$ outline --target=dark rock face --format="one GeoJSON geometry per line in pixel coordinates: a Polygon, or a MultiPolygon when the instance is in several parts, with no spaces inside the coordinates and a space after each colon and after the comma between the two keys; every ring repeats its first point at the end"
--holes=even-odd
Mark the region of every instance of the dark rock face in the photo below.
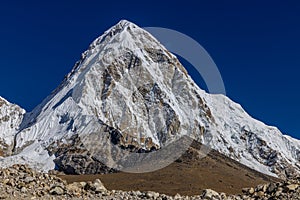
{"type": "Polygon", "coordinates": [[[87,155],[66,153],[61,156],[57,157],[54,161],[58,170],[63,172],[67,174],[91,174],[110,173],[115,172],[115,170],[109,168],[103,164],[92,157],[91,157],[87,155]]]}
{"type": "Polygon", "coordinates": [[[246,144],[248,144],[247,149],[250,154],[257,160],[261,163],[270,167],[272,171],[273,172],[283,179],[287,178],[291,178],[297,176],[299,172],[297,172],[296,167],[292,165],[287,162],[283,159],[281,159],[280,153],[272,149],[267,143],[267,142],[260,138],[255,134],[251,132],[247,131],[244,130],[243,136],[247,137],[242,139],[246,140],[246,144]]]}
{"type": "MultiPolygon", "coordinates": [[[[108,159],[104,161],[111,159],[116,160],[122,155],[121,150],[130,153],[145,153],[157,150],[158,147],[153,144],[150,138],[140,138],[146,146],[146,150],[140,146],[140,144],[131,135],[121,134],[121,132],[113,128],[103,124],[100,131],[92,135],[88,135],[86,138],[79,137],[77,134],[73,135],[69,138],[65,138],[61,140],[54,142],[47,147],[50,156],[55,155],[56,158],[54,160],[56,166],[56,170],[63,172],[66,174],[103,174],[116,172],[117,170],[109,167],[103,163],[104,159],[108,159]],[[99,144],[96,138],[100,136],[104,136],[105,139],[107,139],[104,143],[109,144],[104,147],[99,144]],[[91,144],[91,142],[82,142],[82,139],[87,140],[94,140],[94,144],[91,144]],[[108,151],[112,153],[106,154],[102,152],[108,151]],[[88,147],[84,145],[88,145],[88,147]]],[[[99,141],[103,139],[98,138],[99,141]]]]}
{"type": "Polygon", "coordinates": [[[64,172],[66,174],[92,174],[111,173],[117,171],[112,169],[111,169],[102,163],[98,160],[85,148],[78,135],[74,135],[68,140],[68,144],[58,142],[57,140],[56,145],[52,144],[47,148],[51,156],[53,154],[57,157],[54,161],[56,166],[56,170],[64,172]]]}

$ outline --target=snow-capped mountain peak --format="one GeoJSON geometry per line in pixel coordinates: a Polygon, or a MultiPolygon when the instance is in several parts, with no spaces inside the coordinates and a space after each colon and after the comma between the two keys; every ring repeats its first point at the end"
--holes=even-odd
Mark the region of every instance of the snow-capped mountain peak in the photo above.
{"type": "Polygon", "coordinates": [[[245,112],[242,107],[223,95],[215,95],[207,94],[197,86],[175,56],[159,43],[151,34],[128,21],[122,20],[91,43],[87,51],[82,54],[81,60],[77,62],[72,70],[58,88],[38,106],[32,112],[27,114],[16,137],[15,151],[17,155],[13,158],[18,161],[20,156],[34,165],[40,162],[39,168],[46,163],[44,169],[54,168],[54,162],[57,168],[68,173],[89,173],[108,172],[112,166],[117,167],[128,159],[130,153],[153,152],[159,151],[182,136],[188,136],[217,150],[222,153],[231,157],[238,161],[259,171],[270,175],[286,177],[300,171],[298,164],[300,160],[300,142],[283,135],[277,128],[268,126],[254,119],[245,112]]]}

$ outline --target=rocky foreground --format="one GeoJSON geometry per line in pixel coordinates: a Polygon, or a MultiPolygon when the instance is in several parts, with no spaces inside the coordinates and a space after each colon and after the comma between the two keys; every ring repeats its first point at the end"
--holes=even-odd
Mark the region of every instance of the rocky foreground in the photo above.
{"type": "Polygon", "coordinates": [[[178,194],[174,196],[169,196],[151,191],[115,191],[117,190],[108,191],[99,179],[92,182],[75,182],[70,184],[58,177],[50,174],[37,172],[24,165],[13,165],[11,168],[0,169],[0,199],[156,199],[158,200],[179,199],[229,199],[235,200],[240,199],[300,199],[300,177],[292,180],[266,184],[257,186],[256,188],[246,188],[243,190],[243,194],[233,195],[228,195],[208,189],[199,192],[199,195],[191,196],[182,196],[178,194]]]}

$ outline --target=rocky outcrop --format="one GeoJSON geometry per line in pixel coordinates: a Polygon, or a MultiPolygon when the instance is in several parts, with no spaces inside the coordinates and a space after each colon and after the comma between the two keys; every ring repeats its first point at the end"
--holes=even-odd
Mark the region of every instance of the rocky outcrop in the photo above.
{"type": "Polygon", "coordinates": [[[110,168],[105,165],[98,160],[85,148],[78,135],[73,135],[68,141],[68,143],[64,143],[60,141],[57,141],[48,146],[47,150],[49,151],[50,155],[54,154],[56,158],[55,158],[54,162],[56,166],[56,170],[64,172],[66,174],[92,174],[109,173],[116,172],[116,170],[110,168]]]}
{"type": "Polygon", "coordinates": [[[12,154],[12,151],[14,147],[14,142],[15,136],[18,130],[23,118],[24,113],[25,115],[25,110],[14,104],[10,103],[6,100],[1,97],[0,98],[0,156],[7,156],[12,154]]]}

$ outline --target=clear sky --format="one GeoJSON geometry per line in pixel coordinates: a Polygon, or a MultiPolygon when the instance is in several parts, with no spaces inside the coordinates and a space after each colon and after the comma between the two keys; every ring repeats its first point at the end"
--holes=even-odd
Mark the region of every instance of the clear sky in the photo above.
{"type": "Polygon", "coordinates": [[[107,29],[122,19],[126,19],[135,23],[140,26],[153,26],[169,28],[185,33],[200,43],[209,53],[217,65],[222,75],[228,96],[243,106],[250,115],[270,125],[275,125],[283,132],[300,139],[300,105],[300,81],[299,77],[300,67],[300,1],[227,1],[223,0],[191,1],[117,1],[83,0],[19,1],[2,1],[0,7],[0,70],[0,95],[30,111],[57,87],[63,78],[71,69],[82,53],[94,39],[100,35],[107,29]]]}

